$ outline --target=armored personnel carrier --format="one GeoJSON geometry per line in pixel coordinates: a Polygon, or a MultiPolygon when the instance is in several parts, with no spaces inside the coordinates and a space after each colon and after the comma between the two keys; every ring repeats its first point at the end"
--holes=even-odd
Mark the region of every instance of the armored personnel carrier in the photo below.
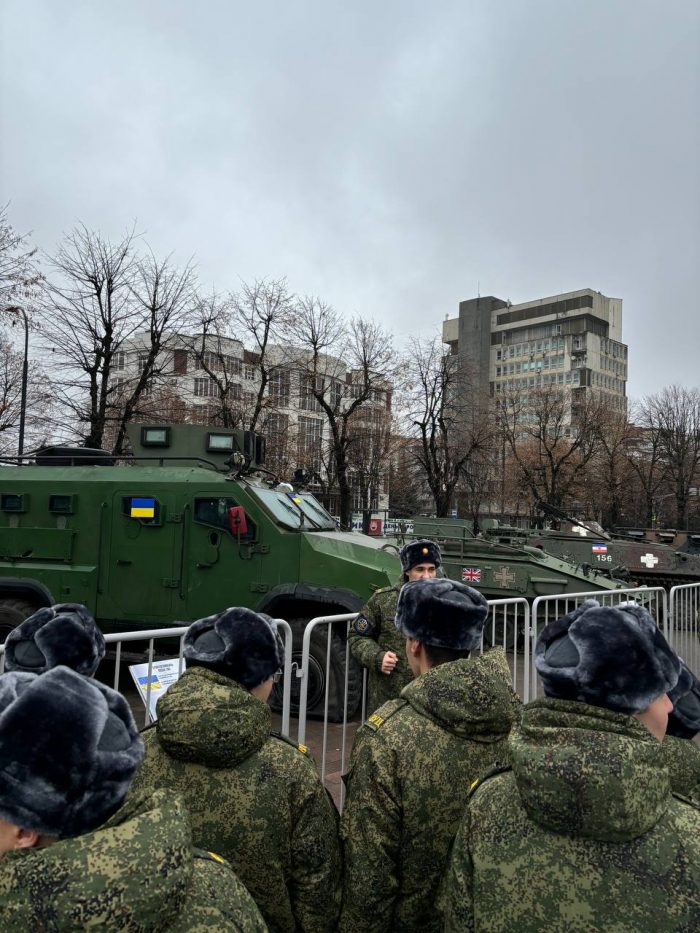
{"type": "Polygon", "coordinates": [[[557,526],[544,529],[518,529],[491,523],[485,530],[491,540],[531,546],[542,549],[549,555],[563,559],[581,568],[592,568],[599,573],[627,581],[628,586],[670,587],[700,581],[700,554],[693,553],[691,549],[677,550],[659,540],[654,541],[641,534],[630,535],[608,534],[594,522],[583,522],[545,503],[540,503],[540,510],[557,526]]]}
{"type": "Polygon", "coordinates": [[[433,539],[439,544],[443,557],[443,568],[446,576],[464,582],[481,591],[488,599],[520,597],[532,599],[538,596],[623,588],[629,584],[601,573],[592,564],[578,565],[546,553],[541,548],[514,537],[502,540],[494,536],[475,536],[470,521],[455,519],[412,518],[412,536],[433,539]]]}
{"type": "MultiPolygon", "coordinates": [[[[281,482],[264,468],[264,437],[247,432],[190,425],[132,425],[128,431],[134,457],[117,460],[105,452],[76,448],[48,448],[27,463],[0,462],[0,638],[36,609],[57,602],[84,602],[106,633],[184,624],[232,605],[246,606],[289,621],[293,631],[295,661],[300,659],[303,628],[311,617],[357,611],[376,588],[393,584],[401,573],[397,557],[368,536],[343,531],[313,495],[281,482]]],[[[312,634],[308,700],[310,711],[323,702],[328,636],[320,630],[312,634]]],[[[345,663],[344,636],[332,635],[329,712],[342,718],[345,663]]],[[[361,696],[361,673],[353,663],[349,675],[349,707],[354,708],[361,696]]]]}

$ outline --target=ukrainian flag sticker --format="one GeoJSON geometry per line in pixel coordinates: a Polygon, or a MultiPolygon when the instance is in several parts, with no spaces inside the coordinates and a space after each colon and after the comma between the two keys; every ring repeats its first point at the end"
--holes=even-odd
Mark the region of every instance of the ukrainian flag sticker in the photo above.
{"type": "Polygon", "coordinates": [[[155,498],[137,498],[135,497],[131,499],[130,513],[130,517],[142,519],[155,519],[155,498]]]}

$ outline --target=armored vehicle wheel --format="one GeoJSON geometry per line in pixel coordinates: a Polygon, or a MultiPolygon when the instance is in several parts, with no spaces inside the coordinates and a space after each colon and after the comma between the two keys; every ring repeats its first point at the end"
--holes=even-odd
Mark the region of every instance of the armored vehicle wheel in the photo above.
{"type": "MultiPolygon", "coordinates": [[[[322,628],[313,630],[310,643],[307,702],[307,714],[313,718],[323,718],[325,705],[327,650],[327,631],[322,628]]],[[[344,702],[346,646],[338,635],[332,635],[330,650],[328,713],[329,721],[342,723],[344,702]]],[[[301,667],[303,634],[308,619],[294,619],[289,622],[293,635],[291,699],[291,712],[296,715],[299,710],[301,679],[296,677],[296,667],[301,667]]],[[[355,660],[350,655],[348,678],[348,720],[352,717],[360,706],[362,690],[362,673],[355,660]]],[[[271,698],[272,709],[281,710],[283,696],[282,682],[274,686],[271,698]]]]}
{"type": "Polygon", "coordinates": [[[26,618],[36,611],[36,606],[26,600],[7,598],[0,600],[0,643],[3,643],[10,632],[26,618]]]}

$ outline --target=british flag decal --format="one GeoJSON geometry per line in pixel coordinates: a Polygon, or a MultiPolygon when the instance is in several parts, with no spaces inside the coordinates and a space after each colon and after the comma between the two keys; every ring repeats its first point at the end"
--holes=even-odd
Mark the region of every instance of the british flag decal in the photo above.
{"type": "Polygon", "coordinates": [[[481,569],[475,568],[462,568],[461,575],[462,581],[466,583],[474,583],[481,582],[481,569]]]}

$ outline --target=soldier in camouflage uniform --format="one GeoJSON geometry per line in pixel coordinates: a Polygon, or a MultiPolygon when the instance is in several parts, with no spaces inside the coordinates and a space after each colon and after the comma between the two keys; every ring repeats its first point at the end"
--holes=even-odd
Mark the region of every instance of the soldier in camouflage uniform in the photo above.
{"type": "Polygon", "coordinates": [[[547,696],[524,707],[521,725],[514,728],[509,741],[512,766],[476,784],[456,838],[446,882],[446,931],[568,931],[687,931],[700,929],[700,808],[671,793],[666,771],[661,765],[661,743],[671,705],[667,695],[678,678],[679,662],[648,613],[635,605],[604,609],[591,600],[567,616],[546,626],[537,644],[535,662],[547,696]]]}
{"type": "Polygon", "coordinates": [[[61,666],[41,676],[16,671],[0,676],[0,928],[6,933],[34,930],[72,931],[89,927],[110,933],[126,930],[153,931],[235,931],[261,933],[266,927],[251,897],[220,857],[192,850],[191,832],[184,806],[179,797],[162,792],[134,797],[120,807],[144,749],[127,705],[120,695],[61,666]]]}
{"type": "Polygon", "coordinates": [[[483,656],[468,657],[479,644],[488,608],[482,594],[452,580],[429,580],[407,583],[401,590],[395,624],[404,635],[404,648],[416,677],[401,694],[378,709],[358,732],[351,760],[347,798],[340,825],[345,857],[345,880],[341,929],[347,933],[358,931],[441,931],[443,921],[434,906],[453,836],[461,815],[470,783],[482,772],[506,756],[506,737],[521,707],[510,686],[511,674],[503,650],[494,649],[483,656]]]}
{"type": "Polygon", "coordinates": [[[284,654],[272,620],[246,609],[231,609],[193,624],[186,635],[184,652],[189,668],[159,701],[157,726],[145,732],[146,756],[133,784],[137,789],[171,788],[182,793],[189,811],[195,844],[212,849],[228,859],[258,905],[271,931],[331,931],[336,929],[341,893],[341,866],[336,813],[306,749],[271,733],[271,713],[266,701],[284,654]]]}
{"type": "Polygon", "coordinates": [[[413,675],[405,657],[405,639],[396,629],[394,622],[401,586],[408,581],[434,578],[441,563],[440,549],[433,541],[419,540],[405,544],[400,553],[403,575],[402,584],[378,590],[367,602],[352,625],[349,636],[350,649],[355,659],[368,670],[367,709],[370,713],[389,700],[398,697],[402,689],[412,680],[413,675]]]}
{"type": "Polygon", "coordinates": [[[662,760],[668,770],[672,791],[700,801],[700,746],[697,742],[697,736],[700,731],[700,682],[681,659],[681,669],[677,685],[669,694],[674,709],[669,716],[667,732],[662,744],[662,760]]]}

